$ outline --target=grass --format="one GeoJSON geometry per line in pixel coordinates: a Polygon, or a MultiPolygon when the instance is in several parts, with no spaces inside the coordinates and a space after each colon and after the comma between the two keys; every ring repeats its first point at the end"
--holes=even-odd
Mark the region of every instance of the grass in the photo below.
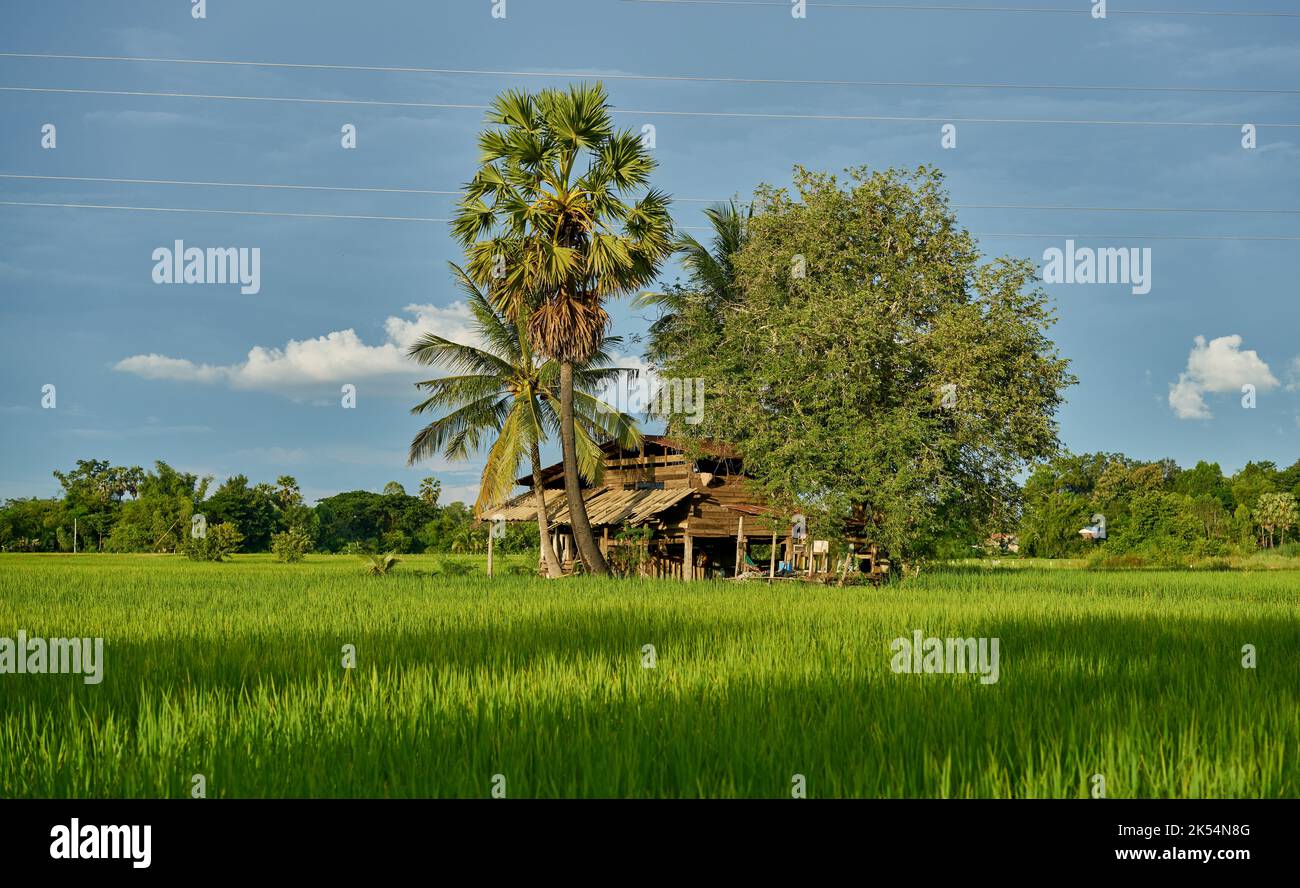
{"type": "Polygon", "coordinates": [[[0,556],[0,636],[103,636],[104,682],[87,687],[77,675],[0,675],[0,797],[187,797],[194,773],[206,775],[208,797],[486,797],[501,773],[509,796],[789,796],[793,774],[805,774],[809,797],[1084,797],[1096,772],[1104,775],[1109,797],[1300,796],[1300,574],[1293,572],[1101,572],[1064,569],[952,570],[877,590],[795,584],[560,581],[507,574],[487,581],[480,556],[450,559],[477,566],[477,576],[438,573],[439,558],[407,556],[389,577],[368,577],[359,558],[314,556],[292,566],[249,555],[225,564],[193,563],[169,556],[0,556]],[[893,674],[889,642],[918,628],[930,636],[1000,637],[1000,682],[986,686],[970,675],[893,674]],[[1241,668],[1241,647],[1249,642],[1258,650],[1258,669],[1241,668]],[[357,668],[342,669],[343,646],[356,645],[357,668]],[[642,647],[655,645],[657,668],[642,668],[642,647]]]}

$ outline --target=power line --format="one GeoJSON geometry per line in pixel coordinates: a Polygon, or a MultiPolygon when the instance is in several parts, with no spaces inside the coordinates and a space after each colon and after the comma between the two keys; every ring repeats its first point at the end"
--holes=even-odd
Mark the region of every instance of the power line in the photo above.
{"type": "Polygon", "coordinates": [[[460,110],[488,110],[490,106],[478,104],[410,102],[371,100],[255,96],[185,93],[152,91],[100,90],[78,88],[20,87],[0,86],[0,91],[17,92],[100,95],[138,97],[191,98],[218,100],[229,100],[344,105],[386,106],[460,110]]]}
{"type": "Polygon", "coordinates": [[[697,82],[754,85],[795,85],[888,88],[1062,91],[1184,92],[1195,93],[1297,95],[1300,89],[1279,89],[1179,86],[972,83],[820,79],[757,78],[714,75],[615,73],[415,67],[273,62],[248,60],[204,59],[9,52],[0,51],[0,57],[36,59],[128,62],[293,69],[435,74],[435,75],[579,78],[611,80],[670,82],[697,82]]]}
{"type": "Polygon", "coordinates": [[[85,182],[100,183],[164,185],[296,190],[374,193],[394,193],[451,196],[462,194],[462,191],[397,188],[384,188],[262,183],[229,182],[105,177],[81,177],[0,173],[0,179],[85,182]]]}
{"type": "MultiPolygon", "coordinates": [[[[928,116],[822,114],[795,114],[787,113],[663,110],[611,108],[611,113],[628,115],[657,116],[868,122],[908,122],[986,124],[1022,124],[1237,128],[1242,125],[1240,121],[1164,121],[1109,119],[1034,118],[996,118],[928,116]]],[[[17,92],[100,95],[134,97],[190,98],[200,99],[340,105],[405,107],[450,110],[488,110],[490,106],[477,104],[411,102],[351,99],[230,95],[149,91],[99,90],[79,88],[22,87],[0,86],[0,92],[17,92]]],[[[1300,128],[1300,123],[1282,123],[1264,122],[1254,124],[1258,128],[1300,128]]]]}
{"type": "Polygon", "coordinates": [[[1184,235],[1162,234],[1137,234],[1077,233],[1064,233],[1058,234],[1042,233],[971,232],[972,236],[979,238],[992,238],[1069,239],[1146,240],[1187,240],[1196,241],[1213,240],[1236,241],[1300,241],[1300,235],[1184,235]]]}
{"type": "MultiPolygon", "coordinates": [[[[433,223],[448,223],[453,220],[442,218],[345,214],[281,212],[174,207],[163,207],[69,203],[13,201],[0,201],[0,206],[47,208],[92,209],[125,211],[210,214],[247,216],[433,223]]],[[[1080,233],[1058,234],[1036,233],[970,232],[975,237],[1058,239],[1071,238],[1102,238],[1116,240],[1188,240],[1267,241],[1300,241],[1300,235],[1201,235],[1080,233]]],[[[709,231],[713,229],[703,226],[679,226],[683,229],[709,231]]]]}
{"type": "MultiPolygon", "coordinates": [[[[808,2],[808,8],[856,10],[1026,13],[1092,14],[1090,7],[1076,8],[1050,7],[942,5],[934,4],[835,3],[834,3],[808,2]]],[[[1263,17],[1300,18],[1300,13],[1269,11],[1210,11],[1131,9],[1108,9],[1107,15],[1226,17],[1263,17]]],[[[757,6],[792,8],[788,0],[692,0],[625,0],[625,2],[689,5],[757,6]]]]}
{"type": "Polygon", "coordinates": [[[211,214],[268,217],[278,217],[383,221],[423,222],[428,223],[448,223],[451,219],[393,216],[256,211],[171,207],[157,207],[43,202],[0,201],[3,206],[112,210],[150,212],[211,214]]]}
{"type": "MultiPolygon", "coordinates": [[[[106,177],[86,177],[0,173],[0,179],[99,183],[299,190],[335,192],[416,194],[438,196],[457,196],[463,194],[463,190],[445,190],[383,187],[359,187],[269,183],[257,183],[106,177]]],[[[1072,205],[953,203],[953,209],[990,209],[1084,212],[1200,213],[1261,214],[1300,214],[1300,209],[1274,208],[1100,206],[1072,205]]],[[[705,198],[673,197],[674,202],[725,204],[727,199],[705,198]]],[[[741,202],[742,207],[750,202],[741,202]]]]}
{"type": "Polygon", "coordinates": [[[1066,205],[991,204],[952,204],[954,209],[998,209],[1093,212],[1187,213],[1275,214],[1300,214],[1300,210],[1280,208],[1225,208],[1173,207],[1133,207],[1066,205]]]}

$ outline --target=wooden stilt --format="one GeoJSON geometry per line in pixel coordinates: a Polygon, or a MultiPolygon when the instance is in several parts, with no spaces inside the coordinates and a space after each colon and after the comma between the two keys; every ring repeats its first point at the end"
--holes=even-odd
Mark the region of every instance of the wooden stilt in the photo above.
{"type": "Polygon", "coordinates": [[[695,580],[694,565],[693,538],[688,531],[684,536],[684,553],[683,564],[686,580],[695,580]]]}
{"type": "Polygon", "coordinates": [[[736,544],[735,563],[735,576],[740,576],[742,572],[744,537],[744,517],[742,513],[738,520],[738,531],[736,544]]]}
{"type": "Polygon", "coordinates": [[[775,577],[777,542],[777,535],[774,531],[771,538],[770,564],[769,567],[769,582],[773,581],[775,577]]]}

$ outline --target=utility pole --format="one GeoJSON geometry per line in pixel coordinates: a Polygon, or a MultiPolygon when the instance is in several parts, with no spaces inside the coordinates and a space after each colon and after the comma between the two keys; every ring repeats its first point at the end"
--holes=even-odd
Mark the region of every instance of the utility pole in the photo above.
{"type": "Polygon", "coordinates": [[[77,552],[77,519],[74,515],[74,540],[73,538],[74,547],[73,551],[75,555],[77,552]]]}

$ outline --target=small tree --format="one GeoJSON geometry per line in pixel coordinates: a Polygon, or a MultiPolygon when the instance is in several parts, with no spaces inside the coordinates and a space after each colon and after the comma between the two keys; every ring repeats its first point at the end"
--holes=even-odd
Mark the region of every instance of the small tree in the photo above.
{"type": "Polygon", "coordinates": [[[287,563],[301,561],[312,548],[313,541],[310,535],[302,527],[295,527],[286,531],[272,535],[271,540],[272,551],[279,561],[287,563]]]}
{"type": "Polygon", "coordinates": [[[371,575],[380,576],[389,574],[401,560],[394,552],[383,554],[371,554],[362,556],[366,563],[367,572],[371,575]]]}
{"type": "Polygon", "coordinates": [[[180,548],[190,560],[220,562],[237,551],[244,538],[234,525],[224,522],[208,527],[205,536],[198,538],[187,538],[180,548]]]}
{"type": "Polygon", "coordinates": [[[1286,530],[1295,526],[1300,518],[1298,513],[1296,497],[1289,493],[1275,493],[1271,492],[1260,495],[1255,510],[1255,519],[1260,528],[1268,533],[1268,548],[1275,546],[1277,534],[1280,530],[1283,544],[1286,530]]]}

